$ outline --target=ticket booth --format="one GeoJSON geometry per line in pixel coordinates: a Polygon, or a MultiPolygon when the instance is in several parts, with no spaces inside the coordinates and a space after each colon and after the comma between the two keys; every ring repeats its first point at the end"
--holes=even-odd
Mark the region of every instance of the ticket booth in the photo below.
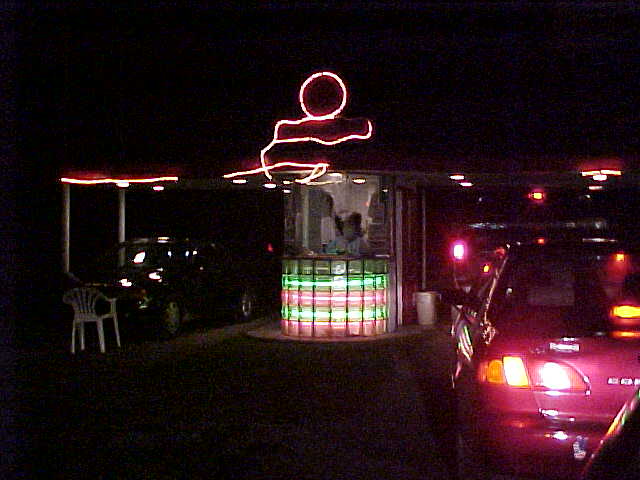
{"type": "Polygon", "coordinates": [[[395,329],[389,320],[395,310],[392,306],[394,270],[391,236],[391,191],[390,178],[383,175],[364,175],[341,172],[334,172],[326,174],[327,180],[311,185],[293,183],[285,190],[284,249],[282,277],[282,307],[281,328],[284,335],[306,337],[374,336],[395,329]]]}

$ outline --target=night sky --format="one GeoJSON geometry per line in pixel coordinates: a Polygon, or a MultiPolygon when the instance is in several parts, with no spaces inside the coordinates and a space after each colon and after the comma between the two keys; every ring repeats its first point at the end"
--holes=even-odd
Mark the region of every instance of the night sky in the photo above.
{"type": "MultiPolygon", "coordinates": [[[[96,9],[51,7],[25,13],[20,22],[21,97],[31,150],[56,167],[92,168],[119,165],[180,165],[195,173],[220,172],[257,153],[270,139],[275,120],[300,117],[297,95],[300,84],[312,72],[331,69],[346,80],[351,96],[344,115],[370,117],[376,127],[372,148],[427,157],[498,158],[505,168],[523,167],[518,158],[588,156],[633,154],[640,149],[638,134],[640,123],[640,9],[632,4],[590,3],[522,7],[520,3],[480,4],[435,4],[391,2],[350,2],[348,7],[319,8],[315,2],[263,3],[253,8],[204,7],[193,1],[190,9],[161,7],[96,9]]],[[[543,163],[534,160],[530,167],[539,170],[543,163]]]]}
{"type": "Polygon", "coordinates": [[[495,3],[344,2],[322,9],[319,2],[257,2],[249,8],[193,1],[188,9],[147,2],[144,7],[78,7],[83,2],[40,2],[34,7],[15,8],[3,19],[4,94],[8,99],[5,115],[12,121],[5,173],[5,256],[18,286],[25,288],[43,279],[42,264],[55,273],[60,267],[60,187],[56,180],[62,171],[103,169],[130,170],[152,166],[180,167],[190,176],[218,175],[256,157],[271,138],[276,120],[301,117],[297,93],[308,74],[328,69],[344,78],[351,94],[344,115],[369,117],[374,123],[374,138],[366,148],[402,158],[426,159],[419,165],[426,170],[463,165],[492,171],[572,169],[576,156],[637,156],[640,152],[640,8],[630,2],[527,5],[522,2],[495,3]]]}

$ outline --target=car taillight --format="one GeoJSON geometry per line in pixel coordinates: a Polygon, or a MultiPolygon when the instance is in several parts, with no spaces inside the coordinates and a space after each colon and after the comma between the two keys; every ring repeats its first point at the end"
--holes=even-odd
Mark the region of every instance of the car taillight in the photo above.
{"type": "Polygon", "coordinates": [[[512,356],[506,356],[499,359],[493,359],[486,364],[486,373],[482,374],[488,383],[495,384],[506,384],[515,387],[529,387],[529,381],[523,361],[520,357],[512,356]]]}
{"type": "Polygon", "coordinates": [[[520,388],[527,388],[540,391],[583,392],[587,391],[587,385],[582,375],[572,367],[561,362],[546,361],[537,359],[525,361],[521,356],[505,356],[482,363],[478,372],[479,381],[495,385],[505,385],[520,388]]]}
{"type": "Polygon", "coordinates": [[[610,319],[613,324],[619,327],[640,327],[640,306],[633,304],[620,304],[612,307],[610,311],[610,319]]]}

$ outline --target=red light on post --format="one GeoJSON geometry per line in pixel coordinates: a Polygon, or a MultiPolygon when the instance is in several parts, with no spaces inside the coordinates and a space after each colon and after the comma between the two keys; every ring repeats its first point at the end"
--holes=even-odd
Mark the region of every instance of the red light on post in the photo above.
{"type": "Polygon", "coordinates": [[[544,202],[546,198],[546,194],[543,190],[537,189],[532,191],[528,194],[528,198],[532,200],[533,202],[538,203],[542,203],[544,202]]]}
{"type": "Polygon", "coordinates": [[[462,261],[465,259],[466,255],[466,244],[462,241],[455,241],[452,246],[452,254],[455,261],[462,261]]]}

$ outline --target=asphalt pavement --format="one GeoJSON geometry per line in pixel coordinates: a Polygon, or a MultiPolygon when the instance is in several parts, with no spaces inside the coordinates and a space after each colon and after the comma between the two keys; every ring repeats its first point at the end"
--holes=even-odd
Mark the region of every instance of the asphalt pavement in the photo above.
{"type": "Polygon", "coordinates": [[[213,329],[201,327],[170,341],[149,340],[123,344],[120,350],[110,343],[106,354],[99,353],[95,344],[73,357],[65,348],[16,351],[15,425],[18,445],[12,475],[18,478],[112,478],[347,479],[360,478],[449,479],[448,462],[452,461],[450,401],[447,395],[446,363],[451,350],[445,328],[406,327],[374,340],[343,342],[299,342],[278,338],[276,322],[262,321],[213,329]]]}

